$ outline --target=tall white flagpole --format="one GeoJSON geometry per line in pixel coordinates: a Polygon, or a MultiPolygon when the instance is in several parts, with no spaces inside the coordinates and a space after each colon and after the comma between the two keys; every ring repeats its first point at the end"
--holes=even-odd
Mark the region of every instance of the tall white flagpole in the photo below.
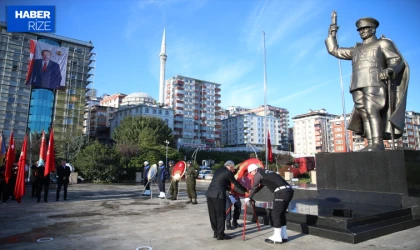
{"type": "Polygon", "coordinates": [[[265,138],[265,169],[268,169],[268,155],[267,132],[267,100],[266,93],[267,85],[266,66],[266,60],[265,41],[265,33],[263,30],[263,50],[264,70],[264,137],[262,138],[265,138]]]}

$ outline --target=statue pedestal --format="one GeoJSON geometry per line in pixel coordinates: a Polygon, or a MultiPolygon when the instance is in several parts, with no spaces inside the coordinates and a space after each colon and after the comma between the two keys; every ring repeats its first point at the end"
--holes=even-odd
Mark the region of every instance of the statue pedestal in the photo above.
{"type": "Polygon", "coordinates": [[[321,153],[316,155],[317,177],[317,188],[319,192],[327,189],[341,191],[345,190],[392,194],[407,196],[411,193],[416,193],[420,188],[420,152],[407,150],[395,150],[391,151],[367,152],[331,153],[321,153]]]}

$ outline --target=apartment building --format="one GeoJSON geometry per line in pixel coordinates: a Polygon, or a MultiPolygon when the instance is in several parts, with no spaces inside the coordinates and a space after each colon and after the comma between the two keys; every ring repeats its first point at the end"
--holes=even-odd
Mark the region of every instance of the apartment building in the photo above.
{"type": "Polygon", "coordinates": [[[127,95],[125,94],[118,93],[110,95],[103,96],[103,97],[99,104],[102,106],[106,106],[115,108],[119,108],[123,100],[127,95]]]}
{"type": "Polygon", "coordinates": [[[220,105],[221,101],[220,84],[179,75],[177,75],[165,81],[165,105],[174,109],[174,137],[178,147],[215,147],[221,144],[221,120],[219,111],[221,110],[220,105]]]}
{"type": "Polygon", "coordinates": [[[310,110],[307,114],[298,115],[292,118],[294,125],[293,127],[294,151],[295,154],[304,155],[314,155],[320,152],[333,152],[333,146],[331,142],[331,127],[330,120],[334,119],[338,116],[328,113],[324,108],[319,110],[310,110]]]}

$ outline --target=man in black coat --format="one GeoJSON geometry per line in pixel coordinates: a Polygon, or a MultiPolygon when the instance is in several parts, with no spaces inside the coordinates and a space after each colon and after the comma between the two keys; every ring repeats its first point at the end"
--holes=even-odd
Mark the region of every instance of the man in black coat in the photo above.
{"type": "Polygon", "coordinates": [[[64,200],[67,200],[67,188],[69,183],[69,179],[71,171],[69,167],[67,166],[66,165],[66,161],[64,160],[61,161],[61,167],[60,165],[57,169],[57,182],[56,201],[60,200],[59,199],[60,192],[62,185],[64,188],[64,200]]]}
{"type": "Polygon", "coordinates": [[[240,184],[234,177],[233,173],[235,164],[231,161],[227,161],[224,165],[224,167],[222,167],[215,172],[206,194],[210,220],[212,228],[214,232],[214,238],[217,238],[217,240],[226,240],[232,238],[224,233],[225,228],[226,210],[225,212],[226,200],[226,192],[232,182],[236,189],[240,192],[244,193],[248,190],[240,184]]]}

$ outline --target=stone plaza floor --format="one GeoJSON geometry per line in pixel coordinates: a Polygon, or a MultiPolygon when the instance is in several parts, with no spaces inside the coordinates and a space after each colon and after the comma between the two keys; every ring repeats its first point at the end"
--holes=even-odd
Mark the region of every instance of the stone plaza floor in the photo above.
{"type": "MultiPolygon", "coordinates": [[[[37,203],[35,198],[31,198],[27,188],[27,193],[20,205],[15,201],[9,201],[5,204],[0,204],[0,249],[54,249],[113,249],[122,250],[129,249],[134,250],[142,246],[151,247],[146,249],[160,250],[233,249],[247,250],[256,249],[338,249],[342,250],[351,249],[420,249],[420,228],[418,227],[370,240],[354,245],[289,231],[289,242],[279,245],[272,245],[264,243],[264,239],[272,235],[272,228],[268,226],[262,226],[259,232],[255,223],[248,223],[246,229],[246,240],[242,241],[242,228],[225,232],[230,235],[236,237],[230,240],[220,241],[212,238],[213,234],[210,225],[204,193],[210,181],[197,181],[198,205],[185,204],[186,198],[185,183],[181,183],[180,201],[172,201],[155,198],[151,199],[140,195],[143,189],[143,185],[108,184],[74,184],[69,186],[68,201],[55,201],[55,190],[51,187],[48,203],[41,202],[37,203]]],[[[157,187],[153,185],[154,195],[158,196],[157,187]]]]}

